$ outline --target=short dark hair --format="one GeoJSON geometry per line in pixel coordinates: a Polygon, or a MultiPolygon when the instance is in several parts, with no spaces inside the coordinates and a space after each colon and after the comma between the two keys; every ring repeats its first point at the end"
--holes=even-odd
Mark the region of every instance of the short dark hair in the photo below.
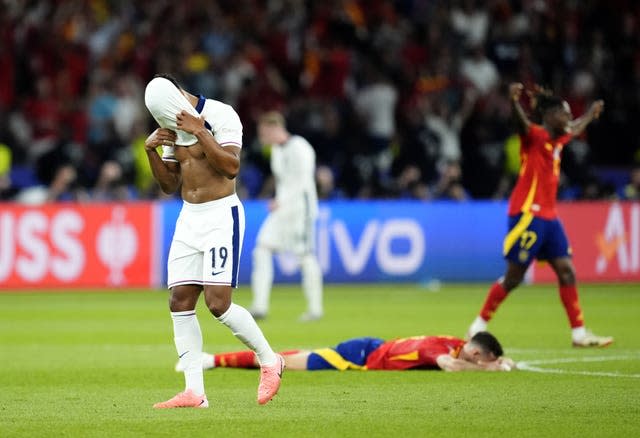
{"type": "Polygon", "coordinates": [[[182,89],[177,80],[171,75],[167,73],[160,73],[155,75],[154,74],[154,78],[163,78],[168,80],[173,84],[180,90],[182,89]]]}
{"type": "Polygon", "coordinates": [[[497,338],[490,333],[486,331],[482,331],[475,334],[469,341],[473,343],[482,349],[486,353],[491,353],[497,358],[502,356],[504,352],[502,347],[497,338]]]}
{"type": "Polygon", "coordinates": [[[563,107],[563,101],[560,97],[547,93],[538,93],[535,97],[535,111],[540,119],[549,111],[555,109],[563,107]]]}

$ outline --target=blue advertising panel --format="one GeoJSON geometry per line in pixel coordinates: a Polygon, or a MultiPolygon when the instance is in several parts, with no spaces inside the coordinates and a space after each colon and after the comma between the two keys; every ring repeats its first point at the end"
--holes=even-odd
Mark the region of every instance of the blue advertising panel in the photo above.
{"type": "MultiPolygon", "coordinates": [[[[449,281],[490,281],[502,274],[504,263],[501,255],[502,243],[506,229],[506,204],[502,202],[447,202],[387,201],[341,201],[321,203],[317,231],[317,252],[324,274],[325,282],[427,282],[432,280],[449,281]]],[[[245,201],[246,227],[240,270],[240,284],[249,284],[252,263],[251,256],[258,230],[267,213],[266,201],[245,201]]],[[[166,284],[166,259],[175,223],[181,206],[181,202],[164,202],[162,210],[163,249],[162,260],[163,284],[166,284]]],[[[284,253],[274,258],[275,282],[299,282],[299,271],[293,257],[284,253]]]]}

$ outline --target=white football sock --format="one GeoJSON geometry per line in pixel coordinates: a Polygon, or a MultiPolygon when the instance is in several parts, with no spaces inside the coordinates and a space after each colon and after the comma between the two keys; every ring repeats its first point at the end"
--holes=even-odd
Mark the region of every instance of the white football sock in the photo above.
{"type": "Polygon", "coordinates": [[[469,329],[468,335],[471,337],[477,333],[482,331],[486,331],[488,323],[488,322],[483,319],[482,317],[478,316],[477,316],[471,325],[469,329]]]}
{"type": "Polygon", "coordinates": [[[202,334],[196,314],[195,310],[170,313],[173,321],[174,336],[174,340],[179,359],[184,367],[185,385],[185,389],[191,389],[194,393],[199,395],[204,394],[204,388],[202,362],[202,334]]]}
{"type": "Polygon", "coordinates": [[[254,250],[252,255],[253,259],[253,265],[251,277],[251,283],[253,295],[253,302],[251,306],[252,312],[264,315],[268,314],[270,296],[273,280],[273,261],[271,251],[263,247],[258,246],[254,250]]]}
{"type": "Polygon", "coordinates": [[[319,316],[323,315],[323,281],[321,269],[316,257],[312,254],[307,254],[302,257],[301,264],[302,286],[307,301],[308,313],[315,316],[319,316]]]}
{"type": "Polygon", "coordinates": [[[215,355],[204,352],[202,358],[202,364],[203,370],[207,370],[210,369],[215,368],[215,355]]]}
{"type": "Polygon", "coordinates": [[[232,333],[248,347],[256,353],[259,362],[261,366],[270,366],[276,363],[277,357],[264,336],[261,330],[249,312],[244,307],[231,303],[229,309],[217,319],[232,330],[232,333]]]}
{"type": "Polygon", "coordinates": [[[583,339],[586,335],[586,328],[584,326],[580,327],[572,328],[572,340],[575,341],[579,341],[583,339]]]}

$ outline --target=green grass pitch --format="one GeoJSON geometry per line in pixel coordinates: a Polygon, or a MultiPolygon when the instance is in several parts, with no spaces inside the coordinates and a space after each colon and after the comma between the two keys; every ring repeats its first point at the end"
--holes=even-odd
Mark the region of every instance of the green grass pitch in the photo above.
{"type": "MultiPolygon", "coordinates": [[[[172,369],[176,360],[166,291],[40,292],[0,293],[0,436],[5,437],[174,437],[178,436],[261,437],[273,436],[322,437],[489,437],[605,437],[640,436],[640,285],[636,284],[581,285],[580,295],[588,326],[598,333],[616,337],[616,343],[605,349],[571,349],[568,325],[554,285],[521,287],[505,302],[489,328],[502,342],[508,356],[527,363],[535,370],[506,373],[449,373],[433,371],[386,372],[285,372],[280,393],[266,407],[256,404],[257,370],[217,369],[204,373],[210,409],[153,410],[150,405],[170,397],[183,388],[183,377],[172,369]]],[[[296,322],[305,304],[298,286],[277,286],[272,294],[272,314],[260,325],[275,349],[329,346],[352,336],[398,337],[422,334],[446,334],[462,336],[483,301],[488,285],[445,285],[437,292],[416,285],[385,284],[377,285],[327,285],[325,294],[326,318],[310,324],[296,322]]],[[[198,309],[206,350],[215,352],[243,349],[227,328],[212,319],[201,301],[198,309]]],[[[235,302],[248,306],[251,295],[246,284],[235,293],[235,302]]]]}

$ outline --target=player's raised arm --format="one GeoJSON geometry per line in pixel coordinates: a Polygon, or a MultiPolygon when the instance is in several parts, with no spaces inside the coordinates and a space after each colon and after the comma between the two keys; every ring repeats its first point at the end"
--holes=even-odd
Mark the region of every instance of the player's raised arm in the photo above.
{"type": "Polygon", "coordinates": [[[578,118],[570,122],[570,128],[572,136],[577,136],[581,134],[592,121],[598,119],[600,115],[604,109],[604,100],[597,100],[591,104],[590,108],[585,114],[578,118]]]}
{"type": "Polygon", "coordinates": [[[205,154],[210,165],[226,178],[231,179],[235,178],[239,172],[240,164],[240,148],[236,146],[227,146],[223,147],[216,141],[211,132],[205,126],[205,122],[203,117],[196,117],[186,111],[182,111],[176,115],[178,128],[195,136],[202,147],[205,154]]]}
{"type": "Polygon", "coordinates": [[[156,150],[158,146],[169,145],[173,145],[176,138],[175,132],[164,128],[159,128],[154,131],[145,141],[144,145],[147,156],[152,172],[153,176],[159,184],[162,191],[167,194],[175,193],[179,187],[181,182],[181,175],[179,163],[167,162],[162,159],[156,150]]]}
{"type": "Polygon", "coordinates": [[[530,122],[525,112],[520,103],[520,98],[524,89],[523,84],[519,83],[511,83],[509,87],[509,95],[511,103],[512,111],[517,123],[518,127],[518,131],[523,134],[527,132],[529,128],[530,122]]]}

